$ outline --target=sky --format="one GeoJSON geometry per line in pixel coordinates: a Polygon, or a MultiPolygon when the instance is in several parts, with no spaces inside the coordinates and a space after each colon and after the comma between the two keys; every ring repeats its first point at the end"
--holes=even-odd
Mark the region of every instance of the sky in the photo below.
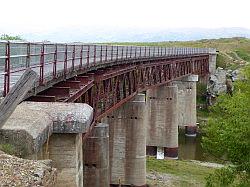
{"type": "Polygon", "coordinates": [[[249,10],[250,4],[250,0],[0,0],[0,33],[20,34],[38,32],[51,32],[70,28],[93,29],[91,30],[103,28],[112,30],[117,28],[122,29],[161,30],[173,28],[211,28],[234,27],[241,27],[250,29],[250,14],[249,10]]]}

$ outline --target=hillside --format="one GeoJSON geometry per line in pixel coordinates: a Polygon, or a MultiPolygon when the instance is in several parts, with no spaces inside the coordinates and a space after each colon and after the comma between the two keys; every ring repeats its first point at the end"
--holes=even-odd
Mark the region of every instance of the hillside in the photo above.
{"type": "Polygon", "coordinates": [[[210,39],[206,39],[194,41],[190,41],[160,42],[138,43],[122,42],[124,43],[113,43],[111,44],[123,45],[127,45],[148,46],[154,46],[171,47],[175,46],[176,47],[194,47],[211,48],[215,48],[219,51],[217,61],[217,66],[219,66],[225,68],[235,69],[239,67],[240,65],[245,63],[244,61],[250,62],[250,39],[248,38],[236,37],[232,38],[210,39]]]}

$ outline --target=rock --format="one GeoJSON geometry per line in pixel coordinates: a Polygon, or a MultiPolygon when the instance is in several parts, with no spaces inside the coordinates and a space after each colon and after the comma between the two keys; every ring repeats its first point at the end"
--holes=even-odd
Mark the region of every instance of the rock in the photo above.
{"type": "Polygon", "coordinates": [[[239,70],[235,70],[231,72],[232,81],[235,81],[240,79],[240,75],[239,77],[240,73],[240,71],[239,70]]]}
{"type": "Polygon", "coordinates": [[[209,92],[213,95],[218,95],[223,92],[226,92],[226,83],[225,85],[226,79],[227,71],[222,68],[218,67],[214,75],[211,75],[209,79],[208,88],[207,88],[209,92]]]}
{"type": "Polygon", "coordinates": [[[51,161],[49,160],[42,161],[38,161],[23,159],[14,156],[8,155],[3,152],[0,152],[0,186],[20,186],[27,187],[25,186],[39,187],[43,186],[50,187],[54,186],[56,182],[56,169],[51,167],[51,161]]]}

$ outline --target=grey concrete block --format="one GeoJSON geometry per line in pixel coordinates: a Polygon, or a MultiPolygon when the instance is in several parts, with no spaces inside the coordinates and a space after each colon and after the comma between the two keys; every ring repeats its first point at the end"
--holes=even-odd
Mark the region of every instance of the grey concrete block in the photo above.
{"type": "Polygon", "coordinates": [[[28,102],[22,102],[16,109],[4,125],[0,132],[0,142],[4,143],[8,143],[14,145],[18,149],[26,154],[32,154],[38,152],[41,147],[52,133],[85,133],[92,122],[93,116],[93,109],[89,105],[80,103],[62,103],[28,102]]]}

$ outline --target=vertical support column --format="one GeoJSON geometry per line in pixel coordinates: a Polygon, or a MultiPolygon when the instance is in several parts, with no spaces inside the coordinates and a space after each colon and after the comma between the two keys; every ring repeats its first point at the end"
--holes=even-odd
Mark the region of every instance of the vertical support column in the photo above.
{"type": "Polygon", "coordinates": [[[118,109],[104,119],[109,124],[110,130],[109,137],[110,135],[110,164],[111,186],[127,185],[137,187],[135,186],[141,187],[146,186],[146,128],[144,124],[145,104],[145,94],[138,94],[133,100],[126,103],[118,109]]]}
{"type": "Polygon", "coordinates": [[[64,133],[66,134],[52,134],[49,141],[49,158],[54,161],[53,162],[53,167],[57,168],[57,181],[56,186],[60,187],[73,186],[81,187],[83,183],[83,174],[82,151],[82,133],[74,134],[76,133],[68,134],[64,133]]]}
{"type": "Polygon", "coordinates": [[[178,159],[178,113],[177,109],[178,97],[178,90],[177,86],[168,86],[164,85],[154,89],[147,90],[147,122],[146,120],[147,128],[147,154],[155,156],[158,152],[164,152],[164,158],[178,159]]]}
{"type": "Polygon", "coordinates": [[[103,123],[98,123],[94,128],[91,135],[87,139],[85,143],[84,144],[83,151],[84,173],[83,171],[84,176],[83,185],[85,187],[109,187],[110,183],[109,170],[109,127],[108,125],[103,123]]]}
{"type": "Polygon", "coordinates": [[[179,100],[178,109],[179,113],[178,120],[178,124],[180,128],[185,128],[185,135],[188,136],[195,137],[196,135],[197,129],[196,120],[197,122],[196,102],[196,83],[198,80],[198,75],[191,75],[187,77],[186,77],[179,81],[174,81],[174,82],[178,87],[178,96],[179,100]]]}

